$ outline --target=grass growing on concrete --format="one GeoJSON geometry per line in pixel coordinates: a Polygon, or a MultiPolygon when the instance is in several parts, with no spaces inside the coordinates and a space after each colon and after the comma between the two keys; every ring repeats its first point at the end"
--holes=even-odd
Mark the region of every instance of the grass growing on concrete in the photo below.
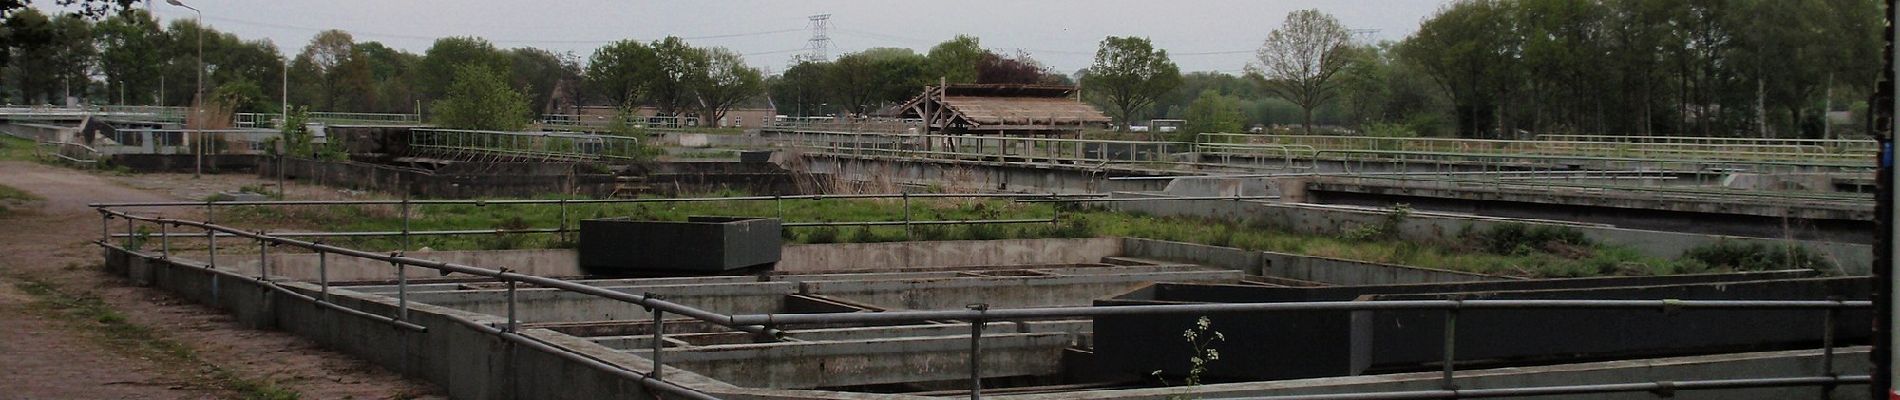
{"type": "MultiPolygon", "coordinates": [[[[1741,270],[1781,269],[1790,263],[1736,261],[1789,259],[1787,255],[1756,255],[1761,249],[1747,248],[1711,250],[1722,257],[1686,255],[1675,259],[1646,256],[1633,249],[1593,242],[1573,228],[1507,224],[1490,230],[1461,232],[1450,241],[1431,243],[1400,239],[1394,231],[1406,216],[1403,210],[1395,211],[1381,223],[1346,228],[1333,235],[1311,234],[1263,224],[1198,218],[1162,217],[1038,203],[1019,203],[1003,200],[911,199],[912,220],[1059,219],[1053,223],[990,225],[917,225],[908,230],[900,226],[787,228],[785,235],[789,243],[854,243],[914,240],[979,240],[1028,238],[1134,237],[1352,260],[1492,274],[1534,277],[1569,277],[1615,275],[1660,275],[1741,270]]],[[[684,221],[689,216],[740,216],[779,217],[788,222],[903,221],[901,200],[826,199],[822,200],[671,202],[568,206],[568,228],[583,219],[623,217],[644,220],[684,221]]],[[[336,231],[401,231],[399,206],[329,207],[240,207],[221,213],[221,219],[244,226],[336,231]],[[300,221],[284,227],[283,221],[300,221]]],[[[559,205],[431,205],[412,207],[411,231],[445,230],[551,228],[563,226],[559,205]]],[[[562,236],[536,233],[412,237],[411,249],[455,250],[572,247],[562,236]]],[[[389,250],[400,248],[397,237],[333,239],[329,242],[357,248],[389,250]]],[[[735,193],[713,193],[705,197],[739,196],[735,193]]]]}
{"type": "Polygon", "coordinates": [[[154,361],[162,365],[175,366],[203,371],[197,375],[206,381],[201,383],[234,393],[239,399],[280,400],[297,399],[302,396],[297,392],[277,386],[270,382],[245,378],[232,371],[212,364],[200,358],[193,349],[146,326],[129,321],[124,314],[105,304],[102,299],[89,293],[71,291],[49,282],[15,275],[16,287],[34,298],[31,307],[35,312],[60,321],[122,354],[154,361]]]}

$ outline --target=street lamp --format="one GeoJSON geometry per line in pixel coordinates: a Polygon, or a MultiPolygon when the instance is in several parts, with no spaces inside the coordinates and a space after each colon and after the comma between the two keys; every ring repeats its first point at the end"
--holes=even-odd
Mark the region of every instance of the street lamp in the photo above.
{"type": "Polygon", "coordinates": [[[203,34],[205,28],[202,17],[202,11],[185,4],[180,0],[167,0],[168,4],[192,10],[196,15],[197,36],[196,40],[198,61],[196,90],[193,102],[193,113],[199,126],[196,137],[193,138],[197,153],[194,169],[194,179],[199,178],[202,172],[203,156],[206,149],[204,143],[202,105],[204,86],[204,76],[205,70],[203,54],[203,34]]]}

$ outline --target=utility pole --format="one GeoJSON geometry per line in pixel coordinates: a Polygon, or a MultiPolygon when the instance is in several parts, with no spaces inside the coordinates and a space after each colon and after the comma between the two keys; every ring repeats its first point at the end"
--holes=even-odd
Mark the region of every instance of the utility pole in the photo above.
{"type": "Polygon", "coordinates": [[[1897,327],[1893,313],[1898,304],[1893,292],[1896,285],[1895,255],[1900,243],[1896,241],[1900,228],[1895,225],[1895,200],[1900,184],[1894,172],[1894,134],[1900,131],[1900,102],[1895,101],[1896,93],[1900,91],[1900,53],[1895,50],[1896,35],[1900,35],[1900,7],[1896,7],[1896,0],[1886,0],[1885,67],[1882,71],[1883,78],[1870,102],[1870,110],[1875,114],[1870,127],[1879,145],[1876,178],[1875,235],[1874,260],[1871,269],[1873,288],[1870,299],[1874,306],[1873,343],[1869,353],[1874,370],[1871,375],[1870,400],[1900,398],[1900,394],[1892,390],[1896,377],[1892,362],[1896,357],[1894,350],[1894,335],[1897,327]]]}
{"type": "Polygon", "coordinates": [[[192,112],[186,121],[190,124],[194,122],[197,126],[193,140],[197,151],[193,177],[197,179],[202,175],[204,153],[208,150],[203,130],[205,124],[203,108],[203,103],[205,67],[203,53],[203,39],[205,27],[203,21],[201,11],[185,4],[180,0],[167,0],[168,4],[185,8],[196,12],[197,43],[198,61],[196,90],[192,104],[192,112]]]}

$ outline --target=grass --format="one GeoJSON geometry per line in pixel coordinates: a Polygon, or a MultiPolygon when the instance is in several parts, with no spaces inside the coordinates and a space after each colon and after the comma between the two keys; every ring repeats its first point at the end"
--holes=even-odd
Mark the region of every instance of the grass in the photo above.
{"type": "MultiPolygon", "coordinates": [[[[1400,208],[1376,224],[1347,227],[1332,235],[1305,233],[1266,224],[1200,218],[1162,217],[1039,203],[962,199],[911,199],[912,220],[1059,219],[1054,223],[971,225],[917,225],[907,232],[902,226],[787,228],[784,235],[789,243],[858,243],[912,240],[980,240],[1026,238],[1133,237],[1390,264],[1524,277],[1570,277],[1616,275],[1658,275],[1781,268],[1806,265],[1825,270],[1825,260],[1803,248],[1789,250],[1776,246],[1740,247],[1690,251],[1677,258],[1649,257],[1631,248],[1597,243],[1571,227],[1507,224],[1483,232],[1467,229],[1439,242],[1403,240],[1394,233],[1408,215],[1400,208]],[[1805,260],[1800,263],[1777,263],[1789,259],[1805,260]]],[[[779,217],[788,222],[903,221],[901,200],[825,199],[821,200],[673,202],[568,206],[567,227],[576,226],[581,219],[624,217],[643,220],[683,221],[689,216],[736,216],[779,217]]],[[[335,231],[401,231],[400,208],[393,206],[308,206],[270,208],[241,206],[220,214],[240,225],[335,231]]],[[[563,227],[561,207],[553,205],[433,205],[412,207],[411,230],[514,229],[563,227]]],[[[560,235],[517,233],[495,235],[415,236],[411,248],[454,250],[574,247],[560,235]]],[[[332,243],[371,250],[392,250],[400,247],[397,237],[334,239],[332,243]]],[[[742,196],[726,191],[705,197],[742,196]]]]}
{"type": "Polygon", "coordinates": [[[33,141],[8,135],[0,134],[0,160],[31,161],[36,159],[35,150],[36,145],[33,141]]]}
{"type": "Polygon", "coordinates": [[[89,293],[70,291],[50,282],[17,276],[17,288],[34,298],[30,308],[35,312],[59,321],[76,329],[89,338],[97,341],[118,352],[164,365],[182,366],[202,371],[205,384],[235,393],[238,398],[268,400],[298,399],[302,396],[296,391],[277,386],[270,382],[245,378],[230,370],[219,367],[200,358],[194,350],[146,326],[129,321],[124,314],[114,309],[98,297],[89,293]]]}

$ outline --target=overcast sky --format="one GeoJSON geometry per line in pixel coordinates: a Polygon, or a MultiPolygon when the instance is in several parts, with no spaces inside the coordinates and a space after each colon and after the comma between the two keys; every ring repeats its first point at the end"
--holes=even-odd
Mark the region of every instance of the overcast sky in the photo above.
{"type": "MultiPolygon", "coordinates": [[[[421,54],[436,37],[464,35],[481,36],[504,48],[529,46],[586,56],[605,42],[628,38],[649,41],[670,35],[683,37],[698,46],[723,46],[744,54],[750,64],[773,71],[782,71],[793,56],[802,52],[811,36],[807,16],[829,13],[830,56],[876,47],[906,47],[922,51],[957,34],[976,34],[984,47],[1012,52],[1019,48],[1064,74],[1088,66],[1097,43],[1105,36],[1147,36],[1169,52],[1184,71],[1240,71],[1252,57],[1251,50],[1294,9],[1317,8],[1338,17],[1348,28],[1378,30],[1367,37],[1376,40],[1403,38],[1448,0],[1180,0],[1176,1],[1068,0],[938,0],[934,1],[744,0],[720,1],[539,0],[181,0],[201,10],[208,25],[249,39],[268,38],[289,54],[299,51],[319,30],[334,28],[349,31],[360,41],[376,41],[421,54]]],[[[193,12],[158,0],[151,3],[160,19],[193,18],[193,12]]]]}

